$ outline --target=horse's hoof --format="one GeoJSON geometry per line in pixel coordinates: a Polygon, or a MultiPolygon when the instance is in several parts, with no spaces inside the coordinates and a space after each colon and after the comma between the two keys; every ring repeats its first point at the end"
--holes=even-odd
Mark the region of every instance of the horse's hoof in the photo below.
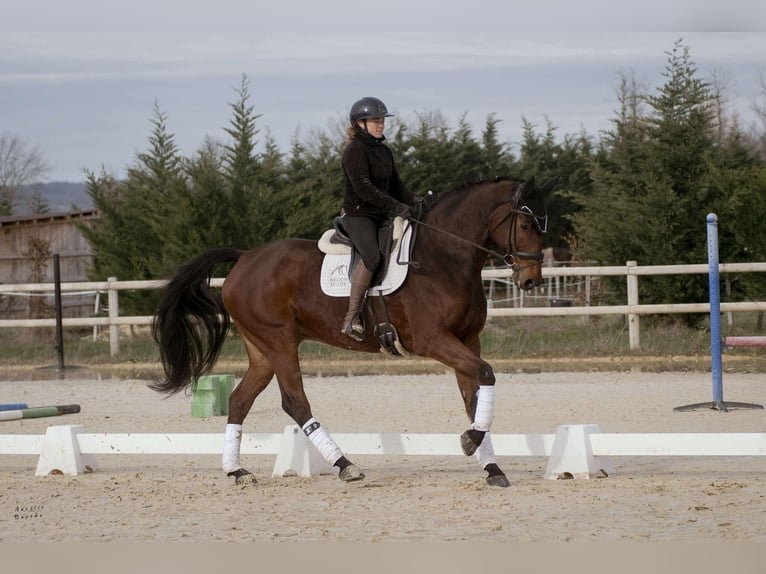
{"type": "Polygon", "coordinates": [[[485,432],[473,429],[470,429],[461,434],[461,447],[465,455],[469,456],[474,454],[484,438],[485,432]]]}
{"type": "Polygon", "coordinates": [[[349,465],[340,470],[338,474],[339,478],[345,482],[352,482],[362,480],[365,478],[365,474],[361,470],[360,468],[353,464],[349,464],[349,465]]]}
{"type": "Polygon", "coordinates": [[[254,474],[250,473],[240,476],[235,479],[235,484],[239,486],[251,486],[257,484],[257,480],[254,474]]]}
{"type": "Polygon", "coordinates": [[[501,487],[505,488],[510,486],[510,482],[507,478],[505,474],[496,474],[498,475],[493,475],[486,477],[486,481],[488,485],[492,486],[501,487]]]}
{"type": "Polygon", "coordinates": [[[239,469],[228,473],[227,476],[235,476],[235,484],[239,486],[248,486],[252,485],[257,484],[256,476],[249,471],[243,469],[239,469]]]}

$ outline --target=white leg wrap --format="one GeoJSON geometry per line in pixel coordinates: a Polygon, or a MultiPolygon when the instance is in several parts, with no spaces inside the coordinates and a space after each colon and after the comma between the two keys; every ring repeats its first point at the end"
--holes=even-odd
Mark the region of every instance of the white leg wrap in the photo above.
{"type": "Polygon", "coordinates": [[[493,418],[495,391],[494,385],[481,385],[478,390],[477,397],[477,403],[474,421],[470,428],[482,431],[489,432],[493,418]]]}
{"type": "Polygon", "coordinates": [[[323,427],[321,427],[320,423],[311,417],[302,427],[304,433],[324,458],[330,465],[334,465],[337,460],[344,456],[342,452],[334,441],[323,427]]]}
{"type": "Polygon", "coordinates": [[[486,467],[489,464],[496,463],[495,455],[491,439],[490,433],[486,433],[481,443],[475,452],[475,456],[482,469],[486,467]]]}
{"type": "Polygon", "coordinates": [[[236,424],[227,424],[225,429],[223,453],[223,471],[228,474],[241,468],[240,459],[240,448],[242,433],[242,425],[236,424]]]}

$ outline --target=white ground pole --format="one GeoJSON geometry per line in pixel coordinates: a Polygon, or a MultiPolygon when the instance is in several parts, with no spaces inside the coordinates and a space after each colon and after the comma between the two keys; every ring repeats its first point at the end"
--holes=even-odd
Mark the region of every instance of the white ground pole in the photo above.
{"type": "MultiPolygon", "coordinates": [[[[658,456],[666,457],[735,456],[766,456],[766,433],[601,433],[598,424],[566,424],[558,426],[555,434],[492,434],[495,456],[548,457],[548,463],[544,475],[546,479],[586,479],[603,477],[613,474],[615,456],[625,460],[635,457],[658,456]]],[[[75,475],[98,470],[96,455],[160,454],[167,455],[223,454],[224,433],[87,433],[82,425],[49,426],[44,435],[0,435],[0,454],[38,455],[37,476],[53,474],[75,475]]],[[[297,425],[289,425],[280,433],[242,433],[241,449],[242,455],[276,455],[273,476],[292,474],[307,477],[334,472],[297,425]]],[[[338,445],[347,455],[434,456],[463,456],[459,434],[332,433],[338,445]]]]}

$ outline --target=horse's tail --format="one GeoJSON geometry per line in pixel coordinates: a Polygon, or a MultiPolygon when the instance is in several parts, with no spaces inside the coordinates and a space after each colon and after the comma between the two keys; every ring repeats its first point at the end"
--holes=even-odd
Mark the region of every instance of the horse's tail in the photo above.
{"type": "Polygon", "coordinates": [[[159,392],[171,395],[184,389],[195,379],[209,372],[215,364],[230,327],[230,317],[219,295],[214,295],[209,286],[208,281],[214,267],[218,264],[237,260],[244,252],[234,249],[222,248],[208,251],[197,256],[180,267],[165,288],[152,324],[152,336],[158,345],[165,376],[165,381],[156,380],[148,386],[159,392]]]}

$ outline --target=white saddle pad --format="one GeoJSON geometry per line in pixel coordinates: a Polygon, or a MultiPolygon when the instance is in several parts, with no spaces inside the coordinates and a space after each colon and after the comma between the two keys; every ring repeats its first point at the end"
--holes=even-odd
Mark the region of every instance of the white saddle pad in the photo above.
{"type": "MultiPolygon", "coordinates": [[[[385,276],[380,284],[373,287],[367,292],[385,295],[395,292],[403,283],[408,273],[408,257],[412,231],[412,225],[406,225],[400,241],[395,242],[385,276]]],[[[322,265],[320,280],[321,288],[326,295],[334,297],[348,297],[350,293],[349,267],[351,256],[350,252],[341,254],[330,253],[325,255],[322,265]]]]}

